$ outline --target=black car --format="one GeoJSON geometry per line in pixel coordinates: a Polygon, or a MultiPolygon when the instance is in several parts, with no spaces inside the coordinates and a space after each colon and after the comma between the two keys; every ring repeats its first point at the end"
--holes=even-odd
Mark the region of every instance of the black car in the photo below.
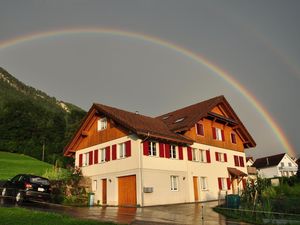
{"type": "Polygon", "coordinates": [[[3,186],[2,193],[2,197],[11,197],[15,199],[16,203],[22,203],[23,201],[30,200],[36,200],[49,201],[50,199],[51,190],[50,181],[46,178],[45,178],[38,176],[27,174],[19,174],[14,177],[10,180],[7,181],[3,186]]]}

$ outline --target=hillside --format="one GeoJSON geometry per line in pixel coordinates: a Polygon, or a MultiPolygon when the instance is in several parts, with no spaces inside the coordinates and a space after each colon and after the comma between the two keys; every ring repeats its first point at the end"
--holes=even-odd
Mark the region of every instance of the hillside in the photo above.
{"type": "Polygon", "coordinates": [[[20,173],[27,173],[36,175],[40,175],[40,176],[44,174],[46,170],[52,168],[52,165],[38,160],[31,157],[19,154],[12,153],[6,152],[0,152],[0,180],[7,180],[20,173]]]}
{"type": "Polygon", "coordinates": [[[45,93],[32,87],[26,85],[14,77],[1,67],[0,68],[0,151],[4,151],[15,152],[31,156],[40,159],[42,158],[42,147],[44,144],[45,150],[45,160],[53,164],[56,159],[62,157],[63,148],[66,144],[75,130],[78,126],[85,113],[82,109],[72,104],[61,101],[49,96],[45,93]]]}

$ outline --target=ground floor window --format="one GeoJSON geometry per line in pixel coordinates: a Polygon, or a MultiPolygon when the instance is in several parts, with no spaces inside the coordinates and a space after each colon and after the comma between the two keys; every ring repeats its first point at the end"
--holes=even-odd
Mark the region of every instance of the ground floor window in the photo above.
{"type": "Polygon", "coordinates": [[[178,176],[172,176],[170,177],[171,179],[171,191],[178,191],[178,179],[179,181],[178,176]]]}
{"type": "Polygon", "coordinates": [[[94,192],[97,191],[97,180],[93,180],[93,184],[92,189],[94,192]]]}
{"type": "Polygon", "coordinates": [[[207,182],[207,177],[200,177],[201,189],[203,190],[207,190],[208,189],[207,182]]]}

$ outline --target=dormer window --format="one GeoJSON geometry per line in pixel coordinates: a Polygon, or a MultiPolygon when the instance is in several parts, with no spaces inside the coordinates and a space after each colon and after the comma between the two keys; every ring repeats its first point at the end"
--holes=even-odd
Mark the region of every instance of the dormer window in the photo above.
{"type": "Polygon", "coordinates": [[[105,116],[104,118],[100,118],[98,121],[98,131],[99,131],[103,130],[107,128],[107,119],[105,116]]]}
{"type": "Polygon", "coordinates": [[[165,120],[169,118],[171,116],[168,115],[166,116],[165,116],[161,119],[165,120]]]}
{"type": "Polygon", "coordinates": [[[186,118],[183,117],[178,119],[173,123],[178,123],[184,120],[186,118]]]}

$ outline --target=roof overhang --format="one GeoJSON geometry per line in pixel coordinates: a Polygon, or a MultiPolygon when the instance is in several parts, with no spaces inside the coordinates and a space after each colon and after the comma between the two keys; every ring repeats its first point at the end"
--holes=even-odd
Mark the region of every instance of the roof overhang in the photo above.
{"type": "Polygon", "coordinates": [[[247,174],[242,171],[235,168],[228,167],[227,169],[229,173],[232,177],[234,177],[238,178],[247,176],[247,174]]]}

